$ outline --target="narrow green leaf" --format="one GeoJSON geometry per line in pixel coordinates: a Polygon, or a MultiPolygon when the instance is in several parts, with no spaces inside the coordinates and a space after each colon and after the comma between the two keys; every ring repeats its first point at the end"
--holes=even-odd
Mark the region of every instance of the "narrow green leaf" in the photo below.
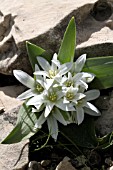
{"type": "Polygon", "coordinates": [[[34,71],[35,67],[35,63],[36,65],[37,61],[36,57],[42,55],[43,52],[44,54],[45,50],[40,47],[37,46],[29,42],[26,42],[26,46],[29,58],[31,65],[34,71]]]}
{"type": "Polygon", "coordinates": [[[113,56],[109,56],[105,57],[100,57],[92,58],[88,58],[85,65],[83,69],[84,72],[88,72],[93,73],[97,76],[96,77],[92,83],[90,85],[91,88],[105,89],[108,88],[113,87],[113,56]]]}
{"type": "Polygon", "coordinates": [[[76,34],[76,31],[74,18],[73,16],[69,23],[67,28],[64,34],[63,40],[61,44],[61,46],[58,53],[58,59],[59,59],[61,63],[65,63],[68,62],[73,61],[74,57],[75,47],[76,36],[75,38],[76,34]]]}
{"type": "Polygon", "coordinates": [[[2,142],[2,144],[10,144],[19,142],[25,139],[27,139],[34,135],[36,133],[33,130],[35,124],[37,120],[37,115],[34,113],[32,113],[30,108],[27,108],[26,104],[23,104],[20,109],[18,115],[17,123],[15,127],[11,132],[2,142]]]}

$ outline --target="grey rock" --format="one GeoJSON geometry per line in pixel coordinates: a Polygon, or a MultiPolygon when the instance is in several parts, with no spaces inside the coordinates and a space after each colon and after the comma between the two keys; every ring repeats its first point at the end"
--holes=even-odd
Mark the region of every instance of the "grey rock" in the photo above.
{"type": "Polygon", "coordinates": [[[13,109],[19,106],[24,102],[21,101],[16,99],[17,96],[22,93],[25,89],[25,88],[24,86],[20,86],[14,85],[12,86],[8,86],[0,87],[0,107],[4,108],[4,111],[7,112],[8,112],[13,109]]]}
{"type": "Polygon", "coordinates": [[[57,166],[55,170],[76,170],[72,165],[70,161],[69,163],[69,159],[65,158],[67,159],[64,158],[57,166]]]}
{"type": "Polygon", "coordinates": [[[113,38],[112,40],[113,34],[112,30],[113,28],[113,16],[111,12],[111,9],[113,5],[113,0],[108,0],[108,3],[106,4],[103,2],[96,4],[94,3],[98,0],[91,0],[90,2],[87,0],[78,0],[76,4],[76,0],[64,0],[60,1],[58,0],[54,1],[50,0],[45,0],[43,1],[39,0],[29,1],[25,0],[25,1],[21,0],[17,2],[16,0],[6,0],[1,3],[0,24],[1,28],[0,33],[0,73],[7,74],[12,74],[12,69],[21,69],[31,74],[31,67],[28,58],[25,45],[25,41],[28,40],[33,43],[40,46],[51,53],[58,52],[58,51],[64,32],[71,17],[74,16],[77,28],[77,36],[76,57],[86,52],[88,57],[111,55],[113,54],[113,38]],[[103,14],[98,11],[104,4],[104,8],[102,10],[103,14]]]}
{"type": "Polygon", "coordinates": [[[42,167],[44,167],[48,166],[51,162],[51,160],[42,160],[41,163],[42,167]]]}
{"type": "MultiPolygon", "coordinates": [[[[5,87],[1,87],[0,90],[0,97],[1,95],[0,102],[0,106],[3,110],[4,108],[4,112],[0,114],[0,142],[13,130],[17,117],[17,113],[22,103],[21,101],[17,101],[16,97],[24,90],[24,87],[22,86],[9,86],[5,87]]],[[[25,144],[28,143],[28,140],[25,140],[25,141],[17,143],[18,144],[9,144],[11,145],[5,144],[0,144],[0,169],[3,170],[25,170],[27,166],[28,162],[28,145],[25,144]],[[17,158],[21,157],[20,158],[20,159],[17,158]]]]}
{"type": "MultiPolygon", "coordinates": [[[[21,153],[21,151],[24,146],[28,141],[29,140],[25,140],[25,141],[17,143],[18,144],[13,144],[7,145],[9,144],[0,144],[0,169],[5,170],[25,170],[26,166],[27,168],[28,160],[28,145],[25,146],[27,147],[25,147],[19,160],[18,159],[21,153]],[[14,166],[16,162],[17,162],[16,166],[14,166]]],[[[0,115],[0,142],[11,132],[14,127],[12,124],[7,121],[6,122],[3,118],[3,115],[0,115]]]]}
{"type": "MultiPolygon", "coordinates": [[[[103,103],[101,107],[101,111],[102,113],[100,117],[97,117],[99,118],[95,121],[96,129],[96,130],[100,136],[103,136],[113,131],[113,91],[110,96],[105,98],[105,102],[103,97],[103,103]]],[[[99,104],[99,99],[98,102],[99,104]]]]}
{"type": "Polygon", "coordinates": [[[30,163],[29,161],[28,170],[44,170],[44,168],[42,168],[41,164],[35,161],[31,161],[30,163]]]}
{"type": "Polygon", "coordinates": [[[113,170],[113,166],[111,166],[111,167],[106,170],[113,170]]]}

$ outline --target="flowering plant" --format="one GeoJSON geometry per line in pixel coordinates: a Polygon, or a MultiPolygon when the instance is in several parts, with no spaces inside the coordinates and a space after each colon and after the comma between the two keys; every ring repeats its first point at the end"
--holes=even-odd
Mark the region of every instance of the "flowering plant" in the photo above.
{"type": "Polygon", "coordinates": [[[41,112],[41,113],[38,119],[35,124],[34,129],[38,129],[41,128],[42,124],[47,120],[47,124],[48,126],[49,132],[54,139],[57,140],[58,132],[58,126],[57,121],[58,121],[64,125],[66,125],[70,123],[74,123],[81,124],[84,118],[84,112],[91,115],[95,116],[99,116],[100,114],[99,110],[93,105],[88,101],[96,99],[99,95],[99,90],[91,90],[87,91],[88,87],[88,83],[92,81],[94,78],[94,74],[85,72],[81,72],[86,60],[86,55],[83,55],[79,57],[76,61],[77,62],[70,62],[63,64],[61,64],[59,60],[57,58],[57,54],[54,54],[54,55],[51,61],[51,65],[49,64],[47,60],[41,57],[37,57],[38,62],[40,66],[44,71],[40,70],[38,66],[39,65],[35,65],[34,79],[24,72],[19,70],[14,70],[14,75],[22,84],[26,85],[30,89],[18,96],[18,99],[28,99],[26,103],[27,106],[32,106],[32,112],[41,112]],[[62,110],[67,112],[66,113],[66,117],[62,114],[62,110]]]}
{"type": "MultiPolygon", "coordinates": [[[[92,116],[101,116],[100,112],[90,101],[94,100],[99,97],[100,93],[98,89],[104,89],[112,86],[113,82],[107,82],[105,77],[108,77],[107,71],[110,73],[110,70],[108,70],[108,66],[112,68],[113,58],[109,58],[103,57],[103,60],[99,58],[86,59],[86,54],[81,55],[76,61],[74,61],[75,41],[76,32],[75,28],[74,17],[70,21],[65,33],[61,46],[57,56],[56,52],[53,57],[46,55],[45,50],[28,42],[27,43],[27,48],[29,56],[30,61],[33,69],[33,77],[32,77],[23,71],[19,70],[14,70],[13,73],[16,78],[24,85],[29,88],[28,90],[18,96],[18,99],[25,101],[20,109],[18,116],[16,127],[13,130],[6,138],[2,143],[14,143],[23,140],[32,136],[41,129],[42,125],[47,121],[49,133],[54,140],[57,141],[59,131],[58,126],[59,122],[65,126],[72,124],[77,124],[77,126],[81,126],[84,121],[84,115],[85,113],[92,116]],[[92,89],[88,89],[90,83],[96,88],[92,89]],[[104,68],[102,71],[102,66],[104,68]]],[[[93,137],[95,138],[95,133],[93,137]]]]}

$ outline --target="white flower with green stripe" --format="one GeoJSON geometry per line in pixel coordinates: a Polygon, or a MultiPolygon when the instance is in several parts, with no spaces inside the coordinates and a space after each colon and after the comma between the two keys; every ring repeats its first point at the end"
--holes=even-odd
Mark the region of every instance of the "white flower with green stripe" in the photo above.
{"type": "Polygon", "coordinates": [[[76,101],[78,102],[74,102],[74,105],[76,109],[76,111],[72,112],[72,118],[73,118],[72,122],[76,122],[78,125],[82,123],[84,119],[84,113],[88,114],[92,116],[99,116],[101,115],[99,110],[92,104],[88,101],[90,101],[94,100],[99,97],[100,93],[99,90],[93,89],[95,90],[90,90],[84,93],[84,97],[78,100],[76,101]]]}
{"type": "Polygon", "coordinates": [[[49,79],[53,79],[54,82],[54,79],[60,81],[60,78],[64,75],[72,68],[72,64],[74,63],[70,62],[63,64],[59,64],[61,63],[57,60],[57,56],[56,52],[53,56],[53,59],[51,61],[51,66],[48,61],[42,57],[37,57],[38,62],[41,67],[43,70],[44,71],[37,71],[33,73],[36,75],[42,75],[48,77],[49,79]]]}
{"type": "Polygon", "coordinates": [[[92,104],[89,101],[96,99],[100,94],[98,90],[91,90],[87,91],[88,87],[88,83],[94,79],[95,75],[91,73],[82,72],[86,59],[86,55],[85,54],[81,56],[74,62],[69,62],[62,65],[57,58],[57,54],[54,54],[50,64],[47,60],[42,57],[36,57],[39,65],[35,65],[34,77],[32,77],[26,73],[20,70],[14,70],[13,72],[15,77],[24,85],[30,89],[18,96],[18,99],[26,100],[27,98],[26,105],[32,108],[32,112],[40,114],[40,115],[36,122],[34,129],[40,129],[46,120],[48,126],[49,132],[54,139],[57,140],[58,132],[58,122],[63,123],[61,124],[66,125],[69,123],[77,123],[78,125],[82,123],[84,119],[84,113],[94,116],[100,116],[99,110],[92,104]],[[40,65],[43,70],[38,69],[40,65]],[[66,119],[63,114],[65,112],[66,119]]]}

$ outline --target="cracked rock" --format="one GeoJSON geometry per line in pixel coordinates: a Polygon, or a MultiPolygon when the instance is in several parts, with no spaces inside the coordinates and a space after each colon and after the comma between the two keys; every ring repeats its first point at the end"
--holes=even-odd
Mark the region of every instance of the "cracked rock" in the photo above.
{"type": "MultiPolygon", "coordinates": [[[[7,86],[5,87],[0,87],[0,112],[2,108],[2,112],[0,115],[0,142],[12,131],[17,118],[17,115],[20,105],[23,103],[15,98],[25,89],[23,86],[7,86]]],[[[9,144],[11,145],[5,144],[0,144],[0,169],[3,170],[25,170],[27,166],[28,162],[28,145],[25,144],[28,143],[28,140],[25,140],[25,141],[14,144],[9,144]],[[21,157],[20,158],[20,159],[17,158],[21,157]],[[24,148],[23,150],[21,149],[24,148]]]]}
{"type": "Polygon", "coordinates": [[[76,57],[86,52],[88,57],[111,55],[113,54],[113,17],[112,13],[113,5],[113,0],[109,0],[105,3],[100,1],[97,4],[97,0],[91,0],[90,2],[87,0],[78,0],[76,3],[76,0],[64,0],[60,1],[58,0],[54,1],[50,0],[49,1],[45,0],[44,1],[38,0],[34,0],[33,2],[25,0],[26,1],[21,0],[17,2],[16,0],[9,0],[1,2],[0,25],[1,26],[0,39],[0,73],[7,74],[12,74],[12,69],[21,69],[29,73],[32,72],[30,64],[28,58],[25,43],[26,40],[30,42],[40,46],[51,53],[58,52],[59,47],[65,30],[72,16],[74,15],[77,29],[77,36],[76,57]],[[106,17],[106,8],[109,14],[106,17]],[[104,15],[101,15],[103,11],[104,15]]]}

